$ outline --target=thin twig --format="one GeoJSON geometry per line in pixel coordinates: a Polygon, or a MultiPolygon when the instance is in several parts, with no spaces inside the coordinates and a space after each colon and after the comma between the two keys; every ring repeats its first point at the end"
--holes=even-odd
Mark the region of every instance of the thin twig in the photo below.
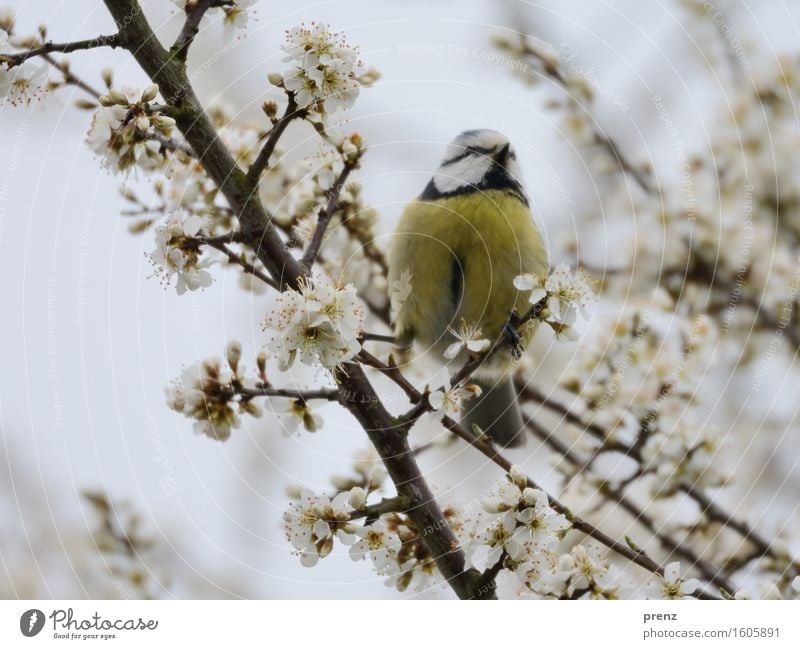
{"type": "MultiPolygon", "coordinates": [[[[416,389],[405,377],[400,370],[394,363],[390,356],[390,363],[384,363],[362,348],[356,358],[360,362],[381,372],[402,388],[412,403],[416,404],[423,400],[423,394],[416,389]]],[[[413,419],[408,420],[413,422],[413,419]]]]}
{"type": "Polygon", "coordinates": [[[326,230],[338,207],[339,196],[350,173],[358,165],[358,157],[354,160],[347,160],[334,184],[328,192],[328,200],[325,208],[320,211],[317,224],[311,240],[305,253],[302,259],[302,263],[306,268],[311,269],[316,262],[321,248],[326,230]]]}
{"type": "Polygon", "coordinates": [[[228,6],[233,4],[233,0],[198,0],[194,3],[186,6],[186,19],[180,33],[170,49],[170,54],[176,59],[185,62],[187,58],[189,49],[195,38],[199,32],[200,24],[207,11],[213,8],[228,6]]]}
{"type": "Polygon", "coordinates": [[[384,342],[394,344],[398,344],[396,337],[392,335],[377,334],[368,332],[363,332],[359,337],[361,341],[365,341],[384,342]]]}
{"type": "Polygon", "coordinates": [[[59,43],[47,42],[38,47],[32,48],[22,52],[14,53],[6,53],[0,54],[0,60],[9,63],[9,67],[13,67],[22,63],[28,59],[39,56],[43,56],[53,53],[66,53],[103,47],[111,47],[115,48],[121,45],[119,34],[103,35],[90,39],[64,43],[59,43]]]}
{"type": "Polygon", "coordinates": [[[213,239],[202,241],[203,244],[213,248],[225,254],[229,261],[241,267],[246,272],[254,276],[271,287],[279,290],[277,285],[274,280],[263,271],[244,259],[240,255],[233,251],[224,243],[213,239]]]}
{"type": "Polygon", "coordinates": [[[366,518],[365,526],[371,521],[377,520],[381,515],[391,513],[403,513],[412,505],[411,500],[403,496],[394,496],[396,497],[384,498],[379,502],[368,506],[362,510],[357,510],[350,512],[350,519],[366,518]]]}
{"type": "Polygon", "coordinates": [[[247,171],[247,180],[255,187],[262,174],[268,167],[270,158],[274,152],[278,142],[285,130],[292,120],[306,116],[305,110],[299,110],[293,92],[287,91],[288,102],[284,113],[273,126],[266,138],[265,142],[256,158],[247,171]]]}
{"type": "Polygon", "coordinates": [[[310,400],[317,399],[332,401],[338,401],[340,397],[339,391],[334,389],[301,390],[278,388],[260,385],[253,388],[249,388],[239,385],[235,387],[235,393],[249,399],[259,397],[284,397],[305,402],[310,400]]]}

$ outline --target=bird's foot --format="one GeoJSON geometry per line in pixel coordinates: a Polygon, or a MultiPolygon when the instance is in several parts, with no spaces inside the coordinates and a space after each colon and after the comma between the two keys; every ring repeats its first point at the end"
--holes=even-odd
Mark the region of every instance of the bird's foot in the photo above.
{"type": "Polygon", "coordinates": [[[522,339],[512,321],[510,319],[504,326],[503,331],[504,341],[510,349],[512,357],[517,360],[522,356],[523,348],[522,339]]]}

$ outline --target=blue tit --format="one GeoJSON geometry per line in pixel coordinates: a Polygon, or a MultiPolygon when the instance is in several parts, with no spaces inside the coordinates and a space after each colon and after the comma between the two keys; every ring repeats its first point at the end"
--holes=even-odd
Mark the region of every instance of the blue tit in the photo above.
{"type": "MultiPolygon", "coordinates": [[[[526,294],[515,289],[513,279],[523,273],[545,276],[549,269],[549,260],[543,237],[532,216],[529,201],[521,183],[515,153],[507,138],[499,132],[484,129],[464,131],[448,146],[442,163],[419,197],[404,209],[389,250],[389,283],[392,294],[394,333],[402,344],[418,343],[443,358],[444,350],[457,341],[456,334],[464,327],[479,328],[484,338],[494,341],[500,337],[512,313],[524,314],[529,306],[526,294]]],[[[501,350],[472,376],[482,391],[481,395],[464,403],[463,423],[472,431],[475,423],[500,446],[521,446],[525,441],[525,429],[511,374],[512,356],[510,348],[501,350]]],[[[469,352],[462,350],[455,362],[463,364],[469,352]]]]}

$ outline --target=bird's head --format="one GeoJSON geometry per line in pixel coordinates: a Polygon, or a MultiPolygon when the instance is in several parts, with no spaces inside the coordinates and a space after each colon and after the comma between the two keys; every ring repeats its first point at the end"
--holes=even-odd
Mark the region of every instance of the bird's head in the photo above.
{"type": "Polygon", "coordinates": [[[447,147],[444,158],[425,193],[437,197],[479,191],[485,191],[494,189],[511,191],[527,202],[520,180],[515,153],[507,137],[501,133],[490,129],[467,130],[458,135],[447,147]]]}

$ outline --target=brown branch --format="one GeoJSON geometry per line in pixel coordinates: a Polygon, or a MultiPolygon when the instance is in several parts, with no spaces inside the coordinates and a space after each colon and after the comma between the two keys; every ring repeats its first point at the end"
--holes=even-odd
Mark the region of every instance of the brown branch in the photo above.
{"type": "Polygon", "coordinates": [[[207,245],[223,253],[227,257],[230,262],[239,266],[246,272],[257,278],[269,286],[278,290],[277,285],[274,280],[261,270],[249,262],[242,258],[242,256],[231,250],[225,243],[212,240],[203,242],[207,245]]]}
{"type": "Polygon", "coordinates": [[[680,489],[698,503],[703,513],[707,518],[739,533],[745,541],[751,542],[753,549],[753,559],[768,556],[778,561],[786,562],[793,567],[795,571],[800,572],[800,562],[779,551],[775,546],[744,521],[735,518],[713,502],[711,498],[693,485],[681,485],[680,489]]]}
{"type": "Polygon", "coordinates": [[[213,8],[228,6],[233,4],[233,0],[198,0],[192,4],[187,5],[186,12],[186,19],[180,33],[170,49],[170,56],[180,61],[185,62],[187,58],[189,49],[199,31],[200,24],[207,11],[213,8]]]}
{"type": "Polygon", "coordinates": [[[234,393],[248,399],[260,397],[283,397],[304,402],[315,399],[333,401],[337,401],[341,398],[338,390],[332,389],[302,390],[275,388],[268,386],[259,385],[254,388],[247,388],[239,384],[234,386],[234,393]]]}
{"type": "Polygon", "coordinates": [[[408,498],[401,496],[394,496],[396,497],[385,498],[373,505],[368,505],[365,509],[350,512],[350,518],[353,519],[365,518],[365,526],[378,519],[381,515],[391,513],[403,513],[410,507],[412,503],[408,498]]]}
{"type": "Polygon", "coordinates": [[[103,47],[110,47],[115,48],[121,46],[121,41],[118,33],[111,35],[103,35],[90,39],[64,43],[60,43],[46,42],[39,47],[31,48],[25,51],[17,53],[8,53],[0,54],[0,60],[9,63],[9,67],[13,67],[20,64],[29,59],[39,56],[43,56],[53,53],[68,53],[81,50],[85,50],[103,47]]]}
{"type": "Polygon", "coordinates": [[[400,370],[394,363],[393,359],[390,355],[389,363],[384,363],[362,348],[356,359],[360,362],[381,372],[402,388],[412,403],[416,404],[423,400],[423,396],[405,377],[400,370]]]}
{"type": "Polygon", "coordinates": [[[316,262],[324,238],[325,232],[337,209],[339,196],[341,191],[345,184],[350,173],[358,165],[358,157],[354,160],[347,160],[334,184],[328,193],[328,200],[324,209],[320,211],[317,224],[311,240],[306,251],[302,258],[302,262],[305,267],[310,270],[316,262]]]}
{"type": "Polygon", "coordinates": [[[285,130],[292,120],[306,116],[305,110],[298,109],[293,92],[287,91],[288,102],[283,115],[278,120],[268,134],[265,142],[254,161],[249,168],[247,172],[247,180],[254,185],[258,182],[262,174],[268,167],[270,158],[274,152],[278,142],[285,130]]]}
{"type": "Polygon", "coordinates": [[[384,342],[393,344],[397,344],[398,342],[395,336],[391,335],[378,334],[366,332],[363,332],[360,336],[360,341],[369,341],[384,342]]]}
{"type": "Polygon", "coordinates": [[[461,599],[495,598],[494,591],[481,590],[481,575],[475,568],[466,569],[465,556],[421,472],[407,441],[407,427],[393,425],[393,420],[359,366],[348,362],[338,376],[343,388],[349,393],[359,395],[359,399],[346,399],[343,403],[360,423],[383,460],[400,496],[409,498],[411,503],[407,511],[423,543],[430,553],[441,573],[461,599]]]}

